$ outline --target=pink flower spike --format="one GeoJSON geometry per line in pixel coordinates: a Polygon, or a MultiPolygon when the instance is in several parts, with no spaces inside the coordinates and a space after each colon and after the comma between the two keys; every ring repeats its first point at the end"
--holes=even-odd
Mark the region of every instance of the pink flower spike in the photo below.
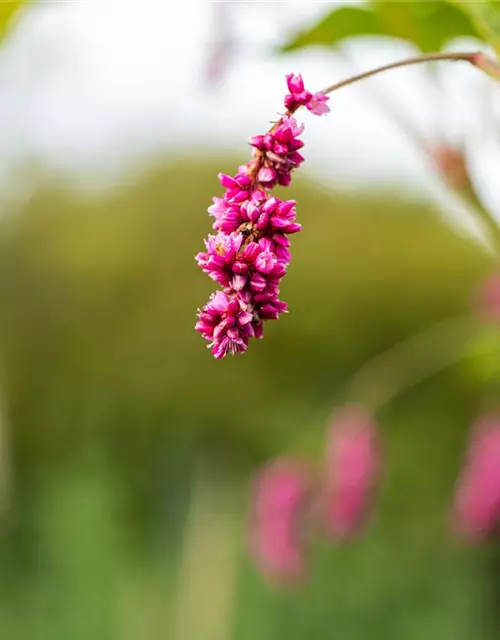
{"type": "Polygon", "coordinates": [[[258,570],[272,583],[279,586],[292,586],[303,580],[306,575],[307,563],[306,532],[306,517],[313,481],[311,473],[303,463],[294,459],[282,458],[270,463],[255,477],[253,491],[253,502],[249,525],[249,552],[258,570]]]}
{"type": "Polygon", "coordinates": [[[464,465],[458,480],[454,498],[452,513],[452,528],[460,536],[471,542],[482,542],[499,530],[500,522],[500,414],[488,414],[481,417],[472,428],[464,465]]]}
{"type": "Polygon", "coordinates": [[[199,310],[195,328],[207,340],[215,358],[246,351],[250,338],[261,338],[263,334],[263,320],[274,320],[287,311],[287,304],[279,299],[279,287],[291,260],[289,236],[302,230],[296,220],[295,201],[283,201],[269,194],[276,185],[287,186],[291,183],[292,174],[305,160],[299,151],[304,145],[300,137],[304,129],[291,115],[298,107],[305,106],[314,113],[322,114],[328,111],[326,96],[319,93],[313,94],[306,89],[301,74],[288,74],[286,78],[289,93],[285,98],[288,112],[277,120],[267,132],[249,137],[249,144],[253,147],[252,158],[245,164],[240,165],[235,175],[219,173],[218,177],[224,191],[221,197],[215,196],[207,212],[214,218],[212,225],[216,232],[205,240],[206,250],[195,255],[198,266],[223,289],[212,296],[206,306],[199,310]]]}
{"type": "Polygon", "coordinates": [[[359,406],[346,406],[335,412],[330,426],[327,439],[323,490],[319,500],[320,517],[327,535],[334,539],[348,538],[359,532],[363,526],[372,505],[374,489],[379,479],[381,468],[380,443],[376,426],[370,414],[359,406]]]}

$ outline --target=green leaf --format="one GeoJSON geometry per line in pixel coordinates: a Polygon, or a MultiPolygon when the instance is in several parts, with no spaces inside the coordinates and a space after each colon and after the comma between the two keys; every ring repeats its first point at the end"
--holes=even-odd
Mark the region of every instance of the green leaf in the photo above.
{"type": "Polygon", "coordinates": [[[372,9],[359,7],[341,7],[331,12],[317,24],[310,29],[300,33],[283,47],[282,51],[290,51],[313,45],[335,45],[344,40],[353,36],[366,35],[383,35],[380,23],[372,9]]]}
{"type": "Polygon", "coordinates": [[[448,0],[447,4],[452,5],[463,13],[472,23],[479,37],[490,44],[494,49],[498,57],[500,57],[500,2],[497,0],[468,2],[459,0],[448,0]]]}
{"type": "Polygon", "coordinates": [[[8,32],[21,7],[25,6],[26,3],[23,1],[14,1],[2,2],[0,0],[0,39],[3,39],[8,32]]]}
{"type": "Polygon", "coordinates": [[[480,329],[477,336],[466,345],[464,354],[469,362],[468,366],[477,380],[483,384],[487,384],[500,381],[500,331],[495,327],[482,326],[480,329]]]}
{"type": "Polygon", "coordinates": [[[383,29],[386,35],[411,42],[424,52],[434,52],[439,51],[450,41],[459,37],[478,36],[477,31],[471,19],[458,8],[451,3],[439,1],[422,1],[418,2],[408,1],[397,2],[377,1],[372,3],[383,29]]]}
{"type": "Polygon", "coordinates": [[[467,36],[478,36],[478,29],[472,17],[452,2],[434,1],[417,2],[409,1],[392,2],[385,0],[378,0],[362,7],[344,7],[334,10],[312,28],[299,34],[282,48],[285,52],[312,45],[325,45],[336,46],[342,41],[351,37],[368,35],[393,37],[411,42],[424,52],[438,51],[452,39],[467,36]]]}

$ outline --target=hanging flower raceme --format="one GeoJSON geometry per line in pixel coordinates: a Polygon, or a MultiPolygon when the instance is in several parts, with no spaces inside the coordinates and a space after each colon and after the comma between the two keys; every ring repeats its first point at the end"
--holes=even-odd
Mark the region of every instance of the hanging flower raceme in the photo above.
{"type": "Polygon", "coordinates": [[[500,524],[500,415],[485,415],[473,426],[469,443],[464,467],[458,481],[454,500],[452,520],[455,531],[470,540],[482,540],[499,530],[500,524]]]}
{"type": "Polygon", "coordinates": [[[213,227],[217,233],[209,236],[205,243],[207,249],[196,256],[197,264],[208,275],[223,288],[211,297],[207,305],[198,311],[198,321],[195,327],[210,343],[215,358],[246,351],[250,338],[263,336],[263,321],[277,318],[288,309],[286,303],[279,299],[281,278],[285,275],[291,259],[289,235],[299,232],[302,226],[296,222],[295,202],[291,200],[284,201],[270,195],[269,191],[276,185],[287,186],[291,181],[291,174],[305,159],[298,151],[304,146],[299,137],[303,129],[291,115],[302,105],[315,114],[320,115],[329,111],[325,94],[306,92],[301,75],[290,74],[286,79],[290,93],[284,100],[287,111],[267,133],[251,137],[249,142],[253,149],[253,158],[233,176],[219,173],[219,180],[225,191],[222,197],[215,197],[208,211],[215,219],[213,227]]]}

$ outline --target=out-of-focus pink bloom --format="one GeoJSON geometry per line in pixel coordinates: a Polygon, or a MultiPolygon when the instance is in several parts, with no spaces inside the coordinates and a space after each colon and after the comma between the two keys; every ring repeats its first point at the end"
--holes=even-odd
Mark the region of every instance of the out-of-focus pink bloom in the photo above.
{"type": "Polygon", "coordinates": [[[308,467],[301,462],[290,458],[282,458],[269,463],[255,478],[252,509],[249,530],[249,547],[250,553],[259,571],[272,581],[285,585],[295,583],[305,577],[307,566],[305,524],[313,482],[312,475],[308,467]]]}
{"type": "Polygon", "coordinates": [[[472,187],[472,183],[463,150],[458,148],[443,145],[428,149],[434,163],[441,176],[452,188],[460,190],[469,189],[472,187]]]}
{"type": "Polygon", "coordinates": [[[500,524],[500,414],[489,414],[480,418],[472,428],[464,466],[459,477],[454,498],[452,517],[452,525],[456,532],[472,541],[481,541],[497,531],[500,524]]]}
{"type": "Polygon", "coordinates": [[[209,44],[204,71],[204,79],[207,85],[211,87],[221,81],[230,66],[232,59],[232,55],[235,44],[231,11],[233,8],[230,3],[215,3],[212,8],[213,16],[213,24],[210,32],[213,41],[209,44]]]}
{"type": "Polygon", "coordinates": [[[379,479],[381,468],[380,446],[377,428],[370,414],[359,406],[346,406],[335,412],[329,428],[325,460],[324,482],[318,502],[321,521],[326,534],[335,539],[342,539],[353,535],[359,531],[365,522],[372,505],[374,490],[379,479]]]}
{"type": "Polygon", "coordinates": [[[496,324],[500,324],[500,273],[495,273],[485,279],[476,292],[474,303],[476,311],[481,320],[486,323],[496,324]]]}

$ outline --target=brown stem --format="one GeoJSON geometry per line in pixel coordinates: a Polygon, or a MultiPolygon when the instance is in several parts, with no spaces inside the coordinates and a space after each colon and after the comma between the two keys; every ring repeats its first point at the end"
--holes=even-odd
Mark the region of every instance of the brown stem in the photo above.
{"type": "Polygon", "coordinates": [[[451,52],[442,52],[440,53],[430,53],[408,58],[373,69],[348,78],[323,89],[320,93],[327,94],[331,93],[341,88],[362,80],[382,72],[401,67],[416,64],[434,61],[464,61],[469,63],[496,77],[500,77],[500,68],[496,62],[488,58],[484,54],[477,52],[459,52],[455,53],[451,52]]]}

